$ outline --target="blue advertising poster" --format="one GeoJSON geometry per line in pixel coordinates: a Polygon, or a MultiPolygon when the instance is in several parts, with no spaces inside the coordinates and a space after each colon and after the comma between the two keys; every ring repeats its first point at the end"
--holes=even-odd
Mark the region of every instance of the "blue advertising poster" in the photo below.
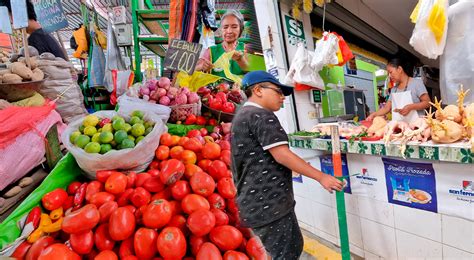
{"type": "Polygon", "coordinates": [[[438,212],[437,205],[436,185],[435,174],[432,164],[424,163],[417,163],[384,158],[383,158],[386,180],[388,199],[389,203],[391,203],[405,206],[434,212],[438,212]]]}
{"type": "MultiPolygon", "coordinates": [[[[347,158],[345,154],[341,154],[342,166],[342,175],[345,177],[343,181],[344,181],[344,192],[347,193],[351,194],[352,193],[350,183],[349,173],[347,161],[347,158]]],[[[320,156],[321,170],[324,173],[334,176],[334,173],[332,159],[332,154],[327,154],[329,155],[324,155],[320,156]]]]}
{"type": "Polygon", "coordinates": [[[292,172],[292,180],[295,182],[303,183],[303,180],[302,175],[295,172],[292,172]]]}

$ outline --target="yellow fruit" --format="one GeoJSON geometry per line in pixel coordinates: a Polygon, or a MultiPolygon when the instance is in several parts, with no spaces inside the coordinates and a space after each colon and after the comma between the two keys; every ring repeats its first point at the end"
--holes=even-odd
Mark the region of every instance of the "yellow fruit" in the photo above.
{"type": "Polygon", "coordinates": [[[112,132],[113,130],[112,124],[110,123],[105,124],[101,129],[102,129],[102,132],[112,132]]]}
{"type": "Polygon", "coordinates": [[[139,123],[132,125],[132,129],[131,132],[133,136],[137,137],[141,136],[145,134],[145,130],[146,130],[143,124],[139,123]]]}
{"type": "Polygon", "coordinates": [[[86,128],[85,126],[84,133],[84,134],[92,137],[93,135],[97,133],[97,129],[93,126],[87,126],[86,128]]]}
{"type": "Polygon", "coordinates": [[[88,153],[99,153],[101,151],[101,147],[99,143],[95,142],[91,142],[89,143],[84,147],[84,151],[88,153]]]}
{"type": "Polygon", "coordinates": [[[110,132],[106,131],[102,131],[104,132],[100,133],[99,139],[101,144],[109,143],[113,141],[114,139],[114,135],[110,132]]]}
{"type": "Polygon", "coordinates": [[[75,139],[80,135],[81,135],[81,132],[79,131],[75,131],[71,133],[70,138],[70,142],[74,144],[75,139]]]}
{"type": "Polygon", "coordinates": [[[76,137],[75,142],[74,142],[76,146],[78,146],[80,148],[84,148],[90,141],[90,137],[86,135],[78,135],[80,136],[76,137]]]}
{"type": "Polygon", "coordinates": [[[100,121],[98,117],[94,115],[89,115],[84,118],[83,124],[85,127],[90,126],[95,127],[99,122],[100,121]]]}
{"type": "Polygon", "coordinates": [[[95,142],[99,143],[99,139],[100,133],[96,133],[92,136],[91,141],[94,142],[95,142]]]}

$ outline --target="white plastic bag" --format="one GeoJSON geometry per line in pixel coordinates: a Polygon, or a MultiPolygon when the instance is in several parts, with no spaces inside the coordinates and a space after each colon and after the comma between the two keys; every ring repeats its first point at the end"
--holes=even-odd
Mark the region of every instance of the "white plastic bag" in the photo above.
{"type": "Polygon", "coordinates": [[[449,20],[450,26],[448,32],[444,53],[440,58],[440,86],[441,96],[444,104],[456,104],[457,98],[457,92],[461,83],[463,86],[464,90],[470,90],[464,100],[466,105],[474,102],[474,1],[465,0],[457,2],[449,7],[449,20]]]}
{"type": "Polygon", "coordinates": [[[321,70],[324,66],[331,65],[336,65],[339,63],[337,55],[338,48],[339,48],[337,35],[328,32],[324,32],[322,39],[317,41],[315,50],[315,54],[310,64],[315,68],[321,70]]]}
{"type": "Polygon", "coordinates": [[[448,25],[447,12],[449,5],[448,0],[420,0],[417,6],[411,16],[412,20],[417,22],[409,42],[417,52],[431,59],[435,59],[442,54],[446,43],[446,38],[448,25]]]}
{"type": "Polygon", "coordinates": [[[322,69],[316,69],[311,65],[311,61],[315,53],[306,49],[304,45],[300,44],[293,58],[292,63],[288,72],[285,78],[284,83],[289,85],[293,85],[296,83],[302,84],[318,88],[321,88],[325,85],[322,79],[319,75],[319,71],[322,69]]]}
{"type": "MultiPolygon", "coordinates": [[[[87,153],[82,149],[72,144],[69,139],[71,133],[77,130],[83,122],[83,118],[77,120],[68,125],[61,137],[62,142],[68,150],[75,158],[80,168],[85,172],[87,177],[94,179],[97,170],[110,170],[114,169],[140,172],[146,169],[153,159],[155,155],[155,151],[159,145],[160,138],[161,134],[167,131],[167,128],[160,117],[145,110],[144,120],[151,121],[155,123],[153,130],[141,141],[133,148],[118,150],[114,150],[110,151],[105,154],[91,154],[87,153]]],[[[93,114],[101,118],[111,118],[118,114],[126,119],[130,119],[129,114],[118,113],[114,111],[100,111],[93,114]]]]}
{"type": "Polygon", "coordinates": [[[117,89],[116,96],[118,97],[123,94],[126,90],[128,86],[128,79],[131,73],[131,70],[127,70],[118,45],[117,46],[116,37],[112,27],[112,23],[110,19],[108,19],[107,36],[107,47],[105,68],[104,85],[109,92],[112,92],[114,89],[111,71],[115,69],[117,72],[117,89]]]}
{"type": "Polygon", "coordinates": [[[129,114],[135,110],[147,111],[154,114],[160,118],[165,124],[170,116],[171,110],[170,107],[158,104],[151,103],[142,99],[136,97],[132,97],[127,95],[121,95],[118,99],[119,112],[123,114],[129,114]]]}

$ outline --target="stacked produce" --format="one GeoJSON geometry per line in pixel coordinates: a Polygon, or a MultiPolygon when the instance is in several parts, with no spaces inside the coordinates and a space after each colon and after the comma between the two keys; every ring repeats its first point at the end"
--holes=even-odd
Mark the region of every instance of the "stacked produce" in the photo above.
{"type": "Polygon", "coordinates": [[[234,200],[236,191],[229,168],[230,162],[230,143],[222,138],[229,135],[230,125],[221,125],[214,133],[221,132],[222,135],[207,136],[207,129],[191,131],[184,138],[166,133],[160,137],[160,145],[155,152],[155,158],[147,172],[137,174],[133,172],[127,174],[112,170],[96,172],[97,180],[89,182],[72,182],[66,190],[58,189],[46,194],[41,200],[46,213],[41,213],[39,208],[34,209],[35,230],[22,245],[16,249],[14,256],[27,259],[80,259],[81,256],[87,259],[173,259],[266,259],[265,251],[255,238],[250,237],[248,230],[236,228],[238,210],[234,200]]]}
{"type": "Polygon", "coordinates": [[[44,79],[44,74],[42,70],[37,67],[38,63],[37,57],[30,58],[30,62],[31,68],[27,67],[26,63],[26,59],[22,57],[15,62],[7,64],[7,69],[0,70],[0,83],[18,83],[30,81],[38,81],[44,79]]]}
{"type": "Polygon", "coordinates": [[[231,89],[227,83],[222,83],[212,90],[207,87],[202,87],[198,89],[197,93],[201,98],[204,104],[210,108],[214,110],[219,111],[230,114],[234,114],[236,110],[236,105],[243,102],[243,98],[240,92],[240,89],[231,89]]]}
{"type": "Polygon", "coordinates": [[[143,120],[144,112],[136,110],[132,112],[129,120],[127,121],[122,117],[117,115],[112,118],[100,118],[95,115],[89,115],[85,117],[82,124],[77,131],[72,132],[70,139],[71,143],[89,153],[97,153],[104,154],[112,150],[118,150],[132,148],[142,140],[149,133],[153,130],[154,123],[143,120]]]}

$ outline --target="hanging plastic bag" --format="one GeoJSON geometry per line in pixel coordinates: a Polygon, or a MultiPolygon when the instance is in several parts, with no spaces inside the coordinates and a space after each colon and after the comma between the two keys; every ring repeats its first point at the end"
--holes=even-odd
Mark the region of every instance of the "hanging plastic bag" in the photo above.
{"type": "Polygon", "coordinates": [[[288,72],[285,78],[284,83],[290,85],[296,85],[300,84],[309,86],[317,88],[324,88],[324,83],[322,79],[319,75],[319,71],[323,68],[322,67],[318,68],[312,65],[311,62],[315,56],[314,52],[307,50],[303,44],[299,44],[298,48],[294,56],[292,63],[288,72]]]}
{"type": "Polygon", "coordinates": [[[188,87],[192,92],[196,92],[199,88],[216,82],[224,78],[211,74],[205,73],[200,71],[196,71],[191,75],[189,75],[185,72],[179,72],[177,75],[177,81],[178,85],[184,87],[188,87]]]}
{"type": "Polygon", "coordinates": [[[416,22],[416,24],[409,42],[412,47],[421,54],[431,59],[435,59],[442,54],[446,43],[447,28],[448,26],[447,12],[449,5],[448,0],[420,0],[418,4],[415,8],[410,17],[411,20],[416,22]]]}
{"type": "MultiPolygon", "coordinates": [[[[166,132],[167,128],[160,117],[148,111],[145,111],[144,120],[155,123],[152,131],[141,141],[133,148],[118,150],[114,150],[110,151],[105,154],[91,154],[87,153],[82,149],[73,145],[70,141],[70,135],[80,127],[83,122],[83,118],[70,123],[62,135],[61,139],[64,145],[74,157],[80,167],[86,174],[86,176],[93,179],[97,170],[108,170],[112,169],[123,170],[127,170],[139,172],[145,170],[152,161],[154,157],[154,152],[159,144],[161,134],[166,132]]],[[[101,118],[111,118],[116,115],[120,115],[127,120],[130,118],[129,113],[125,114],[123,109],[118,112],[112,111],[100,111],[93,114],[101,118]]]]}
{"type": "Polygon", "coordinates": [[[223,70],[226,77],[239,85],[241,85],[242,78],[234,74],[230,71],[230,62],[232,58],[232,57],[236,51],[234,50],[235,51],[226,52],[219,57],[213,64],[214,65],[214,69],[219,68],[223,70]]]}
{"type": "Polygon", "coordinates": [[[131,71],[124,71],[112,70],[112,72],[113,90],[110,96],[110,101],[112,105],[118,104],[117,103],[117,97],[119,97],[124,94],[127,90],[133,83],[134,77],[134,73],[131,71]]]}
{"type": "Polygon", "coordinates": [[[73,57],[80,59],[86,59],[88,55],[88,42],[87,40],[85,26],[82,25],[79,29],[73,32],[73,36],[77,45],[78,46],[76,50],[73,54],[73,57]]]}
{"type": "Polygon", "coordinates": [[[199,43],[203,45],[203,48],[202,46],[200,57],[202,57],[203,53],[212,46],[215,46],[215,38],[214,31],[213,31],[205,26],[202,26],[201,36],[200,39],[199,43]]]}
{"type": "Polygon", "coordinates": [[[331,34],[333,34],[337,36],[338,40],[338,49],[337,53],[338,61],[339,63],[336,65],[340,66],[344,65],[346,62],[354,58],[353,54],[349,47],[343,38],[343,37],[334,32],[331,32],[331,34]]]}
{"type": "Polygon", "coordinates": [[[106,62],[105,67],[106,69],[104,79],[104,85],[109,92],[114,92],[114,86],[111,71],[116,69],[117,73],[117,92],[115,93],[117,97],[123,94],[130,85],[129,82],[129,78],[132,74],[131,70],[127,70],[125,63],[123,59],[118,45],[117,44],[115,33],[114,33],[111,20],[109,18],[108,22],[107,33],[107,43],[106,62]]]}
{"type": "Polygon", "coordinates": [[[102,49],[98,43],[96,37],[96,33],[93,26],[91,26],[92,53],[91,62],[91,66],[89,76],[89,87],[104,86],[105,64],[105,56],[102,49]]]}
{"type": "Polygon", "coordinates": [[[312,66],[316,68],[321,70],[325,66],[332,65],[336,65],[340,63],[337,56],[337,52],[339,48],[338,39],[337,35],[332,33],[324,32],[322,39],[318,40],[316,44],[315,54],[311,62],[312,66]]]}

